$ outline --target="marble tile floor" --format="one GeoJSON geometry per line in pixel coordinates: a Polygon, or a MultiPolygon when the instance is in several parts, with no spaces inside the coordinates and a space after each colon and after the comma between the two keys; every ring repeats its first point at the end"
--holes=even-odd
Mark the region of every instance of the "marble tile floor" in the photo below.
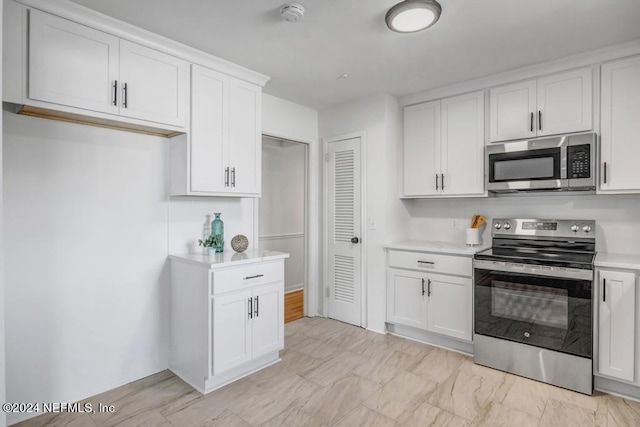
{"type": "Polygon", "coordinates": [[[640,426],[640,403],[600,393],[588,396],[476,365],[470,357],[390,335],[380,335],[336,321],[322,318],[302,318],[285,326],[285,348],[281,353],[283,361],[204,396],[193,389],[167,370],[83,401],[116,406],[112,414],[47,414],[18,424],[25,427],[56,426],[127,426],[155,426],[178,427],[201,426],[285,426],[298,427],[347,426],[385,427],[390,426],[503,426],[516,427],[539,426],[606,426],[611,427],[640,426]]]}

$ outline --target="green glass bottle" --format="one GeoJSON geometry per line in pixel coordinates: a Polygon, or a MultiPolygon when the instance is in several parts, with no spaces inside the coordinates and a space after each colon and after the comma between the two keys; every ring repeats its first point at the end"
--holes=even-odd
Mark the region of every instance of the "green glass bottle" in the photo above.
{"type": "Polygon", "coordinates": [[[211,235],[215,238],[214,244],[216,253],[220,253],[223,252],[224,244],[224,224],[220,217],[221,213],[214,213],[215,217],[211,224],[211,235]]]}

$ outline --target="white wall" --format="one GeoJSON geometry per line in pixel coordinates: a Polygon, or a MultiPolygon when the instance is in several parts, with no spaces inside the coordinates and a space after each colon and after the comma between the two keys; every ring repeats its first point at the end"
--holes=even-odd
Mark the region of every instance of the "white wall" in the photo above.
{"type": "MultiPolygon", "coordinates": [[[[412,217],[410,228],[411,238],[464,243],[464,228],[469,226],[471,218],[474,214],[482,214],[490,220],[499,217],[555,219],[587,219],[596,220],[596,251],[621,253],[640,254],[640,195],[598,196],[593,195],[561,196],[548,195],[546,196],[511,197],[497,197],[481,199],[414,200],[404,202],[412,217]],[[452,218],[457,220],[458,229],[451,229],[452,218]]],[[[484,243],[490,243],[490,228],[486,227],[483,234],[484,243]]]]}
{"type": "MultiPolygon", "coordinates": [[[[7,400],[17,402],[71,402],[94,395],[167,368],[169,337],[168,270],[167,253],[199,251],[196,241],[208,230],[211,213],[221,212],[225,225],[226,251],[232,235],[245,233],[254,247],[256,243],[254,200],[230,198],[167,197],[169,139],[21,116],[4,111],[4,234],[6,299],[7,400]]],[[[309,135],[317,134],[317,117],[311,121],[309,135]]],[[[8,421],[14,423],[27,417],[11,416],[8,421]]],[[[300,108],[308,118],[308,110],[300,108]]]]}
{"type": "Polygon", "coordinates": [[[318,141],[318,112],[310,108],[268,95],[263,94],[263,134],[308,144],[308,171],[307,194],[308,211],[306,235],[306,253],[310,261],[307,266],[307,285],[305,295],[305,315],[314,316],[321,312],[322,273],[320,262],[321,258],[320,215],[321,211],[320,198],[321,180],[320,170],[321,162],[320,158],[321,146],[318,141]]]}
{"type": "Polygon", "coordinates": [[[285,265],[285,292],[302,289],[305,281],[304,275],[305,253],[305,191],[306,187],[305,172],[305,144],[278,140],[268,137],[263,137],[262,154],[262,196],[260,200],[259,228],[260,232],[260,248],[290,253],[285,265]]]}
{"type": "Polygon", "coordinates": [[[399,184],[401,133],[400,125],[401,111],[396,98],[386,94],[377,94],[349,103],[329,108],[320,112],[320,137],[325,139],[347,134],[364,131],[366,135],[363,150],[366,161],[366,205],[367,219],[362,235],[366,261],[364,286],[367,294],[367,328],[379,332],[385,332],[386,294],[385,253],[382,246],[387,242],[404,238],[409,217],[406,208],[399,199],[399,184]]]}

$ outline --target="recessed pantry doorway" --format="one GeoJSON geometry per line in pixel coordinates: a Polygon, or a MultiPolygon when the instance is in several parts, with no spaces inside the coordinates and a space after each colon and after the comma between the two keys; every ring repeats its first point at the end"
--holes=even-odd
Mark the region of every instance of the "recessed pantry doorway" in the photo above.
{"type": "Polygon", "coordinates": [[[260,248],[290,253],[290,258],[285,261],[285,323],[304,316],[304,293],[307,286],[306,246],[307,242],[306,233],[307,216],[306,205],[308,175],[307,158],[307,144],[263,135],[262,154],[262,196],[259,200],[258,228],[260,248]]]}

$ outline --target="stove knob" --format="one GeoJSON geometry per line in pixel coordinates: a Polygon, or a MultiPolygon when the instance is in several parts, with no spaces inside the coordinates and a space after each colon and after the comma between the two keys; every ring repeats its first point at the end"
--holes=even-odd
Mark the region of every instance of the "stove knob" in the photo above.
{"type": "Polygon", "coordinates": [[[500,230],[502,227],[500,223],[498,222],[496,222],[494,226],[494,227],[496,230],[500,230]]]}
{"type": "Polygon", "coordinates": [[[584,225],[582,228],[582,229],[585,233],[589,233],[592,229],[591,226],[587,225],[584,225]]]}
{"type": "Polygon", "coordinates": [[[578,232],[580,228],[577,224],[573,224],[570,228],[572,232],[578,232]]]}
{"type": "Polygon", "coordinates": [[[506,230],[509,230],[511,227],[510,223],[506,222],[503,224],[503,228],[506,230]]]}

